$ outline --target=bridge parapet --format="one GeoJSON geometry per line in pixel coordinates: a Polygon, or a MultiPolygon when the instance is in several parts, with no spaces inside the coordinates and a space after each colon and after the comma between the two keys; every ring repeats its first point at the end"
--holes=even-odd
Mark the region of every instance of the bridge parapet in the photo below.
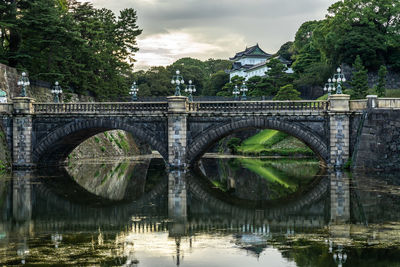
{"type": "Polygon", "coordinates": [[[396,109],[400,109],[400,98],[378,98],[377,101],[377,108],[382,108],[396,109]]]}
{"type": "Polygon", "coordinates": [[[1,103],[0,106],[0,114],[12,114],[13,108],[13,104],[11,103],[1,103]]]}
{"type": "Polygon", "coordinates": [[[101,114],[128,114],[146,112],[168,112],[168,102],[117,102],[112,103],[108,102],[94,103],[34,103],[34,113],[37,114],[101,114]]]}
{"type": "Polygon", "coordinates": [[[217,111],[230,112],[250,112],[273,111],[327,111],[329,106],[329,101],[224,101],[220,102],[210,101],[205,101],[203,102],[193,102],[188,104],[188,112],[213,112],[217,111]]]}

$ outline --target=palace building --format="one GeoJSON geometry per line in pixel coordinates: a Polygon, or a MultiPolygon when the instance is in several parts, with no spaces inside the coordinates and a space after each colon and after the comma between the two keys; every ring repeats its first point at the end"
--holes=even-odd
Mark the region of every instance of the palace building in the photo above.
{"type": "MultiPolygon", "coordinates": [[[[266,64],[271,58],[274,58],[274,56],[265,52],[256,43],[256,45],[245,49],[244,51],[236,53],[236,55],[230,59],[233,63],[232,68],[229,73],[230,75],[230,79],[235,76],[245,77],[246,80],[254,76],[264,76],[268,72],[268,68],[266,64]]],[[[291,62],[279,56],[277,58],[284,64],[288,67],[285,73],[293,73],[293,69],[289,68],[291,62]]]]}

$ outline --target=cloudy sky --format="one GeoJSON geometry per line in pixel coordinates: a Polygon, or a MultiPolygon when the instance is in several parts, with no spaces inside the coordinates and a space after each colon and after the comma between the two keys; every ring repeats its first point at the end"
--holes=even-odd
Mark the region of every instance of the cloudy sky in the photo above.
{"type": "Polygon", "coordinates": [[[116,1],[104,0],[84,0],[93,3],[95,7],[111,9],[116,13],[125,8],[133,8],[137,10],[138,24],[143,31],[138,40],[139,51],[136,55],[135,70],[146,69],[150,66],[167,65],[182,57],[191,57],[203,60],[210,58],[216,58],[227,59],[237,52],[244,50],[246,46],[251,46],[258,43],[263,50],[269,53],[275,53],[283,43],[293,39],[298,28],[304,21],[323,19],[326,13],[327,8],[338,0],[120,0],[116,1]]]}

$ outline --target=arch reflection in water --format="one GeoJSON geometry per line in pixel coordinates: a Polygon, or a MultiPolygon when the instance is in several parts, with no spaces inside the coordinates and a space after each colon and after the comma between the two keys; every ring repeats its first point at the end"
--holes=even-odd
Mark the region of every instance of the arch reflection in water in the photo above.
{"type": "MultiPolygon", "coordinates": [[[[201,258],[202,264],[226,266],[244,262],[247,266],[271,264],[271,258],[277,259],[274,266],[287,266],[290,262],[301,265],[302,261],[327,265],[342,264],[353,264],[362,266],[364,261],[369,262],[381,252],[374,254],[368,250],[362,261],[357,255],[365,248],[347,246],[348,244],[367,236],[368,242],[393,243],[400,228],[394,228],[385,234],[375,233],[366,227],[362,235],[359,226],[348,227],[350,221],[364,216],[371,223],[385,220],[385,216],[377,217],[373,214],[383,206],[400,211],[399,197],[388,198],[380,203],[375,201],[375,206],[364,205],[364,200],[377,199],[373,191],[361,190],[355,185],[351,185],[346,173],[332,172],[326,177],[320,177],[316,183],[310,183],[312,187],[286,202],[251,205],[235,203],[229,193],[222,191],[194,173],[172,172],[134,201],[108,201],[98,205],[78,200],[91,192],[83,190],[74,195],[64,194],[62,190],[67,191],[72,189],[62,186],[56,187],[57,179],[35,179],[29,190],[21,190],[22,186],[16,183],[11,186],[12,199],[19,199],[16,209],[31,210],[31,216],[22,224],[30,226],[16,231],[15,224],[6,219],[2,224],[8,237],[7,242],[0,238],[0,264],[9,265],[20,263],[22,259],[29,263],[54,263],[82,265],[86,264],[119,265],[129,264],[170,266],[178,264],[183,265],[201,258]],[[228,254],[232,256],[220,257],[228,254]]],[[[395,249],[381,251],[387,255],[386,266],[391,266],[399,260],[395,249]]],[[[13,210],[11,214],[19,218],[24,218],[13,210]]],[[[389,220],[398,220],[392,215],[389,220]]]]}

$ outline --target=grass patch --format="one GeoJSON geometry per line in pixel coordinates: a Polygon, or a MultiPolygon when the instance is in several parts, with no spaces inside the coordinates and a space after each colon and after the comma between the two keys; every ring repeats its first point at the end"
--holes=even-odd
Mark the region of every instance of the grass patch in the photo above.
{"type": "Polygon", "coordinates": [[[268,181],[273,183],[277,183],[284,187],[289,189],[294,190],[297,188],[297,184],[294,183],[288,179],[283,175],[280,175],[280,173],[264,165],[266,163],[260,160],[248,159],[239,159],[243,166],[247,168],[253,172],[268,180],[268,181]]]}
{"type": "Polygon", "coordinates": [[[400,98],[400,89],[386,89],[385,94],[386,97],[396,98],[400,98]]]}

